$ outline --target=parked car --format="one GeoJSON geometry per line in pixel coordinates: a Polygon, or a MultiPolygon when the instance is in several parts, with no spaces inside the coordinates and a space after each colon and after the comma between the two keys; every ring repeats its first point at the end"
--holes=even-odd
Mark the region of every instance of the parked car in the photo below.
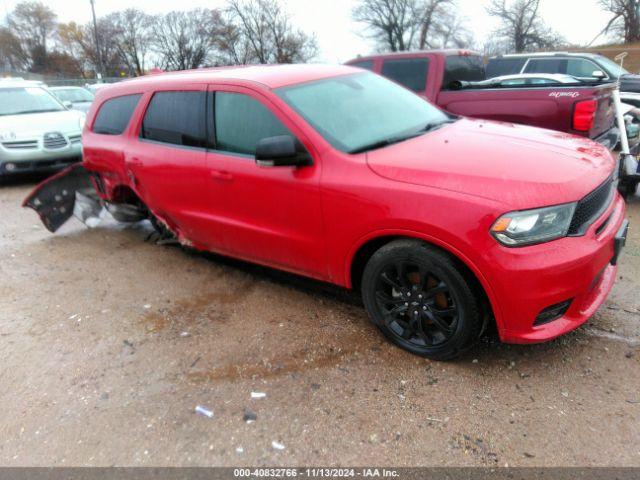
{"type": "Polygon", "coordinates": [[[395,344],[417,354],[436,359],[453,358],[474,344],[489,321],[495,321],[502,341],[520,343],[543,342],[574,329],[587,320],[603,302],[615,282],[618,256],[626,238],[625,204],[616,190],[617,162],[606,148],[588,139],[525,126],[450,116],[406,89],[376,74],[345,66],[291,65],[214,69],[141,77],[98,92],[83,133],[85,161],[39,186],[24,202],[39,213],[48,229],[55,231],[75,210],[73,191],[94,192],[118,218],[140,219],[148,215],[161,232],[173,234],[185,246],[228,255],[361,291],[365,306],[374,324],[395,344]]]}
{"type": "Polygon", "coordinates": [[[52,94],[45,88],[29,82],[14,82],[2,81],[0,85],[0,176],[26,172],[49,171],[60,169],[81,159],[81,133],[86,114],[69,110],[52,94]]]}
{"type": "Polygon", "coordinates": [[[599,54],[585,53],[553,52],[541,53],[513,54],[496,56],[489,59],[486,69],[488,78],[505,75],[516,74],[542,73],[563,74],[570,75],[583,80],[599,80],[611,82],[620,78],[622,92],[640,92],[640,75],[632,74],[615,62],[599,54]]]}
{"type": "Polygon", "coordinates": [[[74,110],[77,110],[86,113],[94,99],[94,94],[85,88],[79,87],[66,86],[64,87],[50,87],[49,90],[53,92],[56,97],[68,107],[74,110]]]}
{"type": "Polygon", "coordinates": [[[512,122],[555,130],[591,138],[611,149],[618,143],[619,133],[615,125],[615,111],[612,96],[615,85],[596,82],[584,82],[580,84],[522,85],[515,84],[498,88],[490,84],[477,84],[487,79],[482,55],[463,50],[434,50],[429,51],[384,54],[350,60],[347,64],[370,70],[389,78],[406,87],[447,111],[454,114],[477,118],[512,122]]]}
{"type": "Polygon", "coordinates": [[[89,91],[95,95],[97,91],[108,86],[110,84],[104,83],[96,83],[94,84],[86,84],[85,88],[89,91]]]}
{"type": "Polygon", "coordinates": [[[489,87],[494,88],[506,87],[507,88],[519,86],[562,85],[580,85],[584,82],[576,78],[568,75],[552,74],[517,74],[513,75],[507,75],[491,78],[477,82],[459,82],[458,88],[485,88],[489,87]]]}

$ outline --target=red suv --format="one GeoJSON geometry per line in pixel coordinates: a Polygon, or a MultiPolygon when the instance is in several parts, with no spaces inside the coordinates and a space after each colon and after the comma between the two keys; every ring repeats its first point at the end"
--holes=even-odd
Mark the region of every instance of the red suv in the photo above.
{"type": "MultiPolygon", "coordinates": [[[[518,125],[462,118],[449,115],[411,92],[375,74],[346,66],[301,65],[200,70],[143,77],[100,90],[89,112],[83,136],[84,165],[101,200],[114,213],[125,211],[150,216],[157,228],[193,248],[213,251],[360,290],[372,322],[395,344],[414,353],[436,359],[452,358],[467,349],[493,320],[503,342],[528,343],[550,340],[584,323],[603,301],[614,283],[617,257],[626,237],[625,205],[616,190],[617,169],[616,161],[606,148],[585,138],[518,125]]],[[[70,205],[62,198],[74,184],[84,185],[83,175],[76,167],[35,190],[25,203],[37,209],[52,231],[69,215],[70,205]]]]}

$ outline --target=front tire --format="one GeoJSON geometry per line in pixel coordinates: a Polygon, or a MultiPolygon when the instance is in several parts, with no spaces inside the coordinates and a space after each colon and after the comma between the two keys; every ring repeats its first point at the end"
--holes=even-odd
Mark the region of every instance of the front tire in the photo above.
{"type": "Polygon", "coordinates": [[[416,240],[396,240],[382,247],[370,258],[364,270],[362,282],[362,293],[363,301],[372,321],[391,342],[412,353],[435,360],[448,360],[458,356],[470,348],[480,336],[482,329],[482,319],[478,301],[467,273],[455,258],[440,249],[416,240]]]}

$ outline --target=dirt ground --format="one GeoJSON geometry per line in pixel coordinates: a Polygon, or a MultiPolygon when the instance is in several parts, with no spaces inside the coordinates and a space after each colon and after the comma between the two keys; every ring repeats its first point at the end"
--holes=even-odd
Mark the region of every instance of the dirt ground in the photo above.
{"type": "Polygon", "coordinates": [[[111,222],[91,231],[74,219],[55,236],[47,232],[32,211],[20,208],[20,203],[37,179],[26,179],[0,186],[0,466],[54,466],[331,465],[446,466],[640,465],[640,228],[640,199],[632,201],[628,211],[632,227],[613,294],[589,323],[561,340],[538,346],[507,346],[489,338],[459,362],[439,363],[418,358],[387,344],[369,322],[361,305],[349,294],[300,278],[214,256],[148,243],[149,224],[124,227],[111,222]],[[213,419],[193,412],[198,404],[214,411],[213,419]],[[266,393],[264,398],[251,398],[252,391],[266,393]]]}

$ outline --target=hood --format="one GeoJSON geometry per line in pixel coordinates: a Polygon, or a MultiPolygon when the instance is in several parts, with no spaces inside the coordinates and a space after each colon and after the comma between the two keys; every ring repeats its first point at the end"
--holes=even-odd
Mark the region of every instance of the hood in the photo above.
{"type": "Polygon", "coordinates": [[[71,110],[62,110],[64,111],[4,116],[0,116],[0,133],[15,133],[9,137],[18,140],[39,137],[48,132],[59,132],[67,134],[80,133],[82,129],[79,123],[80,119],[84,117],[84,113],[71,110]]]}
{"type": "Polygon", "coordinates": [[[367,161],[371,169],[380,176],[396,181],[421,185],[483,197],[505,204],[511,209],[525,209],[577,201],[604,182],[616,167],[616,161],[606,148],[588,139],[559,132],[512,124],[463,119],[427,134],[381,149],[368,152],[367,161]]]}
{"type": "Polygon", "coordinates": [[[72,109],[78,111],[85,113],[87,113],[92,104],[92,102],[73,102],[72,105],[72,109]]]}
{"type": "Polygon", "coordinates": [[[621,90],[623,92],[636,92],[636,93],[640,92],[640,75],[632,74],[628,74],[620,76],[621,90]]]}

